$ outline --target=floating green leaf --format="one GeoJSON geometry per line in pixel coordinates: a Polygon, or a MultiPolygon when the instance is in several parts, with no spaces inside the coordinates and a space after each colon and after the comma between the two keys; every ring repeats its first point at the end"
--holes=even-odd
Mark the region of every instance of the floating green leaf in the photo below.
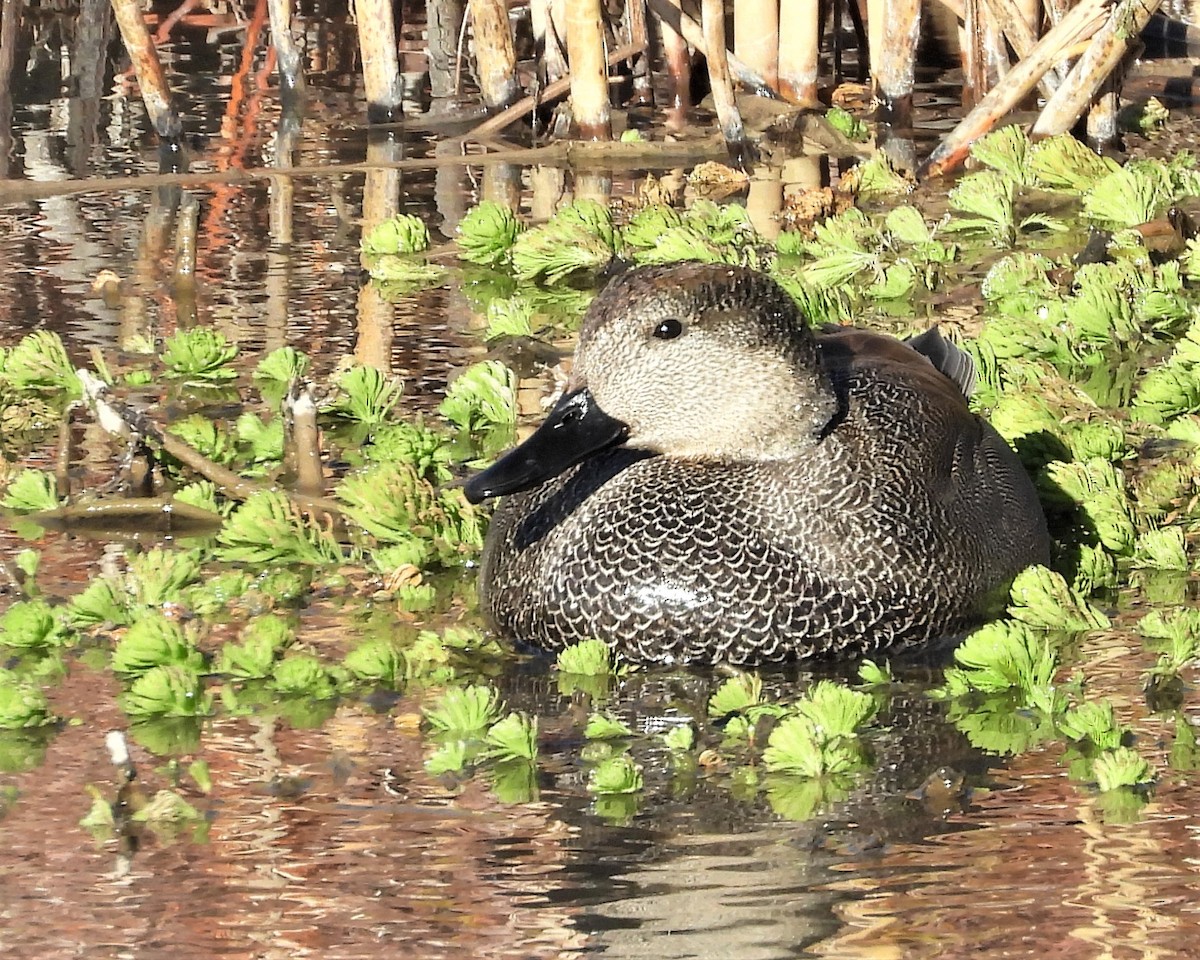
{"type": "Polygon", "coordinates": [[[489,266],[499,264],[505,260],[521,231],[521,225],[513,211],[509,207],[486,199],[467,212],[457,227],[457,242],[460,258],[466,261],[489,266]]]}

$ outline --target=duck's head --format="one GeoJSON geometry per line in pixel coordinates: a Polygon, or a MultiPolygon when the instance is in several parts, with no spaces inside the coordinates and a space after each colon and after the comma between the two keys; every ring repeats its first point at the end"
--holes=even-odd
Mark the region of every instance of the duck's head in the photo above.
{"type": "Polygon", "coordinates": [[[584,319],[574,363],[565,394],[536,433],[466,485],[467,495],[473,502],[534,487],[593,454],[618,443],[670,456],[738,460],[769,459],[800,455],[834,417],[837,401],[819,361],[815,340],[790,296],[769,277],[751,270],[724,265],[690,263],[634,269],[618,276],[594,299],[584,319]]]}

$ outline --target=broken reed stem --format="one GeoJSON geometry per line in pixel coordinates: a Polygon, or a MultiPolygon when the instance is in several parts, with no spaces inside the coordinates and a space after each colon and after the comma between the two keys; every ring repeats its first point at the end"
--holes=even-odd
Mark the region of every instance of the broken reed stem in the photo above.
{"type": "Polygon", "coordinates": [[[189,469],[209,480],[226,496],[234,500],[243,501],[260,492],[276,491],[281,493],[304,513],[341,515],[343,507],[335,501],[324,497],[314,497],[279,489],[273,483],[249,480],[206,458],[196,449],[152,422],[142,413],[108,397],[107,385],[85,368],[76,371],[83,388],[83,398],[102,429],[113,435],[125,438],[145,438],[189,469]]]}
{"type": "MultiPolygon", "coordinates": [[[[472,141],[487,140],[521,118],[541,103],[550,101],[566,93],[570,88],[570,76],[569,74],[547,85],[540,93],[540,96],[529,95],[501,112],[489,118],[470,131],[464,139],[472,141]]],[[[607,57],[607,66],[611,67],[645,49],[633,43],[619,48],[607,57]]]]}
{"type": "Polygon", "coordinates": [[[521,92],[516,79],[516,54],[505,0],[470,0],[469,6],[474,36],[475,53],[481,96],[486,107],[490,110],[502,109],[517,99],[521,92]]]}
{"type": "Polygon", "coordinates": [[[431,95],[434,100],[443,101],[455,95],[455,67],[458,36],[463,24],[465,9],[464,0],[428,0],[426,7],[427,29],[427,46],[431,95]]]}
{"type": "Polygon", "coordinates": [[[1062,22],[1042,37],[1026,57],[1022,58],[996,87],[989,92],[939,145],[916,173],[920,179],[947,173],[965,159],[971,143],[987,132],[1034,88],[1039,80],[1055,62],[1067,55],[1076,43],[1095,34],[1106,21],[1104,0],[1083,0],[1064,17],[1062,22]]]}
{"type": "Polygon", "coordinates": [[[537,61],[542,74],[541,78],[542,82],[549,84],[566,76],[568,71],[565,55],[554,22],[551,0],[531,0],[530,5],[531,25],[537,52],[537,61]]]}
{"type": "Polygon", "coordinates": [[[713,99],[722,135],[732,151],[744,151],[746,143],[745,130],[734,97],[726,52],[724,6],[722,0],[702,0],[701,7],[704,36],[709,53],[708,64],[713,99]]]}
{"type": "Polygon", "coordinates": [[[666,20],[659,20],[659,27],[667,69],[671,84],[671,102],[667,109],[668,115],[667,126],[682,127],[686,121],[686,113],[692,106],[690,89],[691,79],[691,64],[690,53],[687,42],[666,20]]]}
{"type": "MultiPolygon", "coordinates": [[[[1018,58],[1023,58],[1029,54],[1037,40],[1036,35],[1027,22],[1016,0],[981,0],[989,16],[995,22],[1011,44],[1018,58]]],[[[1046,98],[1051,97],[1058,88],[1059,84],[1057,76],[1051,72],[1047,72],[1038,82],[1038,87],[1046,98]]]]}
{"type": "Polygon", "coordinates": [[[143,101],[152,124],[159,137],[165,140],[177,140],[183,128],[173,105],[163,69],[145,23],[138,0],[112,0],[112,6],[121,35],[135,71],[143,101]]]}
{"type": "Polygon", "coordinates": [[[572,0],[566,7],[566,33],[568,60],[570,68],[571,111],[580,139],[591,141],[611,141],[610,109],[604,36],[604,23],[600,0],[572,0]]]}
{"type": "Polygon", "coordinates": [[[286,437],[285,452],[285,464],[290,467],[295,479],[295,491],[307,496],[320,496],[324,489],[324,478],[321,458],[320,433],[317,422],[317,404],[311,384],[294,384],[290,388],[283,407],[286,437]]]}
{"type": "Polygon", "coordinates": [[[303,59],[292,32],[292,11],[291,0],[268,0],[268,10],[272,40],[277,56],[277,66],[280,82],[281,98],[287,103],[303,95],[304,87],[303,59]]]}
{"type": "Polygon", "coordinates": [[[390,123],[400,119],[403,94],[399,68],[393,7],[390,0],[357,0],[356,9],[357,25],[365,91],[368,103],[367,113],[368,123],[390,123]]]}
{"type": "Polygon", "coordinates": [[[1161,0],[1122,0],[1111,12],[1106,21],[1096,32],[1088,47],[1072,68],[1057,92],[1044,107],[1032,130],[1033,136],[1049,136],[1070,130],[1121,61],[1148,21],[1161,4],[1161,0]]]}

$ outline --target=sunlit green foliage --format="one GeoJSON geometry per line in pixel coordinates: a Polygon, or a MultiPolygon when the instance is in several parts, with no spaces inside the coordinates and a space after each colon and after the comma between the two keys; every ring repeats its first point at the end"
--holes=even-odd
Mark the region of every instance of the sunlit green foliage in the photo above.
{"type": "Polygon", "coordinates": [[[449,687],[435,703],[423,711],[426,719],[432,728],[444,737],[459,737],[463,738],[480,737],[498,718],[503,709],[499,694],[492,686],[480,685],[470,685],[463,687],[449,687]]]}
{"type": "Polygon", "coordinates": [[[537,741],[538,725],[537,718],[521,713],[513,712],[489,726],[485,739],[485,755],[502,762],[516,760],[535,761],[537,756],[537,741]]]}
{"type": "Polygon", "coordinates": [[[158,613],[147,613],[140,617],[128,630],[118,643],[113,652],[112,667],[115,672],[137,677],[158,666],[178,665],[196,673],[203,668],[203,658],[188,635],[180,624],[158,613]]]}
{"type": "Polygon", "coordinates": [[[565,647],[557,656],[556,666],[560,672],[585,676],[604,676],[613,672],[612,660],[609,648],[603,641],[593,639],[578,642],[565,647]]]}
{"type": "Polygon", "coordinates": [[[1071,631],[1102,629],[1109,625],[1108,617],[1071,588],[1060,574],[1039,564],[1026,569],[1016,577],[1011,587],[1009,613],[1010,617],[1035,629],[1071,631]]]}
{"type": "Polygon", "coordinates": [[[32,513],[55,509],[59,504],[55,478],[52,473],[33,469],[26,469],[19,472],[6,487],[0,505],[19,513],[32,513]]]}
{"type": "Polygon", "coordinates": [[[494,201],[484,200],[467,212],[458,225],[456,241],[461,259],[478,264],[493,266],[506,260],[521,230],[521,225],[511,209],[494,201]]]}
{"type": "Polygon", "coordinates": [[[308,654],[291,653],[275,663],[269,681],[271,688],[282,696],[303,697],[319,700],[333,698],[337,693],[332,677],[318,657],[308,654]]]}
{"type": "Polygon", "coordinates": [[[403,385],[399,379],[387,377],[375,367],[356,365],[345,371],[336,380],[337,391],[327,407],[331,412],[368,425],[376,425],[386,422],[403,393],[403,385]]]}
{"type": "Polygon", "coordinates": [[[589,717],[584,732],[584,736],[589,739],[602,739],[627,737],[632,735],[632,731],[622,720],[609,714],[592,713],[589,717]]]}
{"type": "Polygon", "coordinates": [[[290,346],[283,346],[274,350],[263,358],[256,367],[253,375],[256,380],[273,381],[283,384],[304,378],[308,373],[311,363],[307,356],[290,346]]]}
{"type": "Polygon", "coordinates": [[[644,780],[641,766],[625,753],[606,758],[590,771],[587,783],[587,789],[594,794],[606,795],[617,794],[631,794],[640,792],[644,787],[644,780]]]}
{"type": "Polygon", "coordinates": [[[42,726],[54,722],[55,718],[50,712],[47,698],[40,688],[34,684],[12,676],[3,671],[0,675],[0,730],[15,730],[42,726]]]}
{"type": "Polygon", "coordinates": [[[19,392],[64,393],[73,398],[81,395],[81,386],[74,367],[58,334],[43,330],[26,335],[16,345],[0,354],[0,385],[9,385],[19,392]]]}
{"type": "Polygon", "coordinates": [[[878,151],[856,169],[858,177],[857,184],[858,195],[865,199],[873,199],[889,197],[902,197],[912,192],[915,182],[898,172],[887,154],[882,151],[878,151]]]}
{"type": "Polygon", "coordinates": [[[1052,716],[1057,705],[1053,678],[1058,666],[1055,646],[1048,637],[1016,621],[995,621],[971,633],[955,651],[954,658],[958,666],[946,669],[943,693],[950,697],[960,697],[972,691],[983,693],[1014,693],[1025,703],[1038,708],[1052,716]]]}
{"type": "Polygon", "coordinates": [[[217,555],[224,561],[261,564],[276,563],[319,565],[338,563],[343,559],[341,547],[328,529],[311,519],[304,518],[290,501],[281,494],[273,491],[264,491],[254,495],[232,513],[218,537],[217,555]]]}
{"type": "Polygon", "coordinates": [[[375,258],[387,255],[396,255],[420,253],[428,249],[430,241],[428,229],[419,217],[409,214],[400,214],[380,222],[364,234],[361,243],[364,254],[369,258],[375,258]]]}
{"type": "Polygon", "coordinates": [[[375,682],[394,687],[404,679],[406,666],[404,658],[396,644],[388,638],[377,638],[361,643],[346,655],[342,663],[352,676],[359,680],[375,682]]]}
{"type": "Polygon", "coordinates": [[[1093,763],[1093,770],[1099,791],[1105,792],[1123,787],[1139,786],[1152,782],[1156,775],[1153,766],[1133,749],[1126,747],[1117,747],[1110,750],[1106,750],[1096,757],[1093,763]]]}
{"type": "Polygon", "coordinates": [[[118,703],[127,715],[136,720],[158,717],[175,717],[202,716],[211,713],[213,701],[212,694],[205,691],[200,675],[195,669],[175,664],[153,667],[135,679],[128,691],[118,697],[118,703]]]}
{"type": "Polygon", "coordinates": [[[870,130],[867,124],[846,110],[840,107],[831,107],[825,114],[825,119],[839,132],[849,140],[857,142],[866,142],[870,137],[870,130]]]}
{"type": "Polygon", "coordinates": [[[182,380],[185,384],[200,385],[226,382],[236,378],[236,373],[231,364],[238,352],[236,344],[229,343],[222,333],[208,326],[179,330],[165,341],[161,357],[168,377],[182,380]]]}
{"type": "Polygon", "coordinates": [[[70,634],[58,613],[43,600],[34,599],[14,602],[0,617],[0,646],[25,650],[36,650],[59,646],[70,640],[70,634]]]}
{"type": "Polygon", "coordinates": [[[264,679],[271,676],[277,656],[294,641],[294,632],[283,619],[272,615],[266,615],[250,621],[242,631],[238,642],[227,642],[222,647],[216,665],[216,672],[237,679],[264,679]]]}
{"type": "Polygon", "coordinates": [[[499,361],[484,361],[468,368],[452,382],[438,410],[444,417],[464,430],[473,431],[499,426],[510,427],[516,422],[516,378],[512,371],[499,361]]]}
{"type": "Polygon", "coordinates": [[[548,222],[519,234],[512,245],[510,253],[514,274],[521,281],[540,279],[553,285],[578,270],[596,270],[606,265],[618,251],[618,239],[611,213],[607,208],[593,200],[583,199],[563,208],[548,222]]]}

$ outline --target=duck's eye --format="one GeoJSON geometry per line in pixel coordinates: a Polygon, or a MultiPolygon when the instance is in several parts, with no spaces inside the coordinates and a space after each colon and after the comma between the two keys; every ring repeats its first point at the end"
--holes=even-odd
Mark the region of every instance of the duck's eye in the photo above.
{"type": "Polygon", "coordinates": [[[660,322],[653,332],[654,337],[663,340],[669,340],[677,338],[683,331],[683,324],[677,319],[672,318],[660,322]]]}

